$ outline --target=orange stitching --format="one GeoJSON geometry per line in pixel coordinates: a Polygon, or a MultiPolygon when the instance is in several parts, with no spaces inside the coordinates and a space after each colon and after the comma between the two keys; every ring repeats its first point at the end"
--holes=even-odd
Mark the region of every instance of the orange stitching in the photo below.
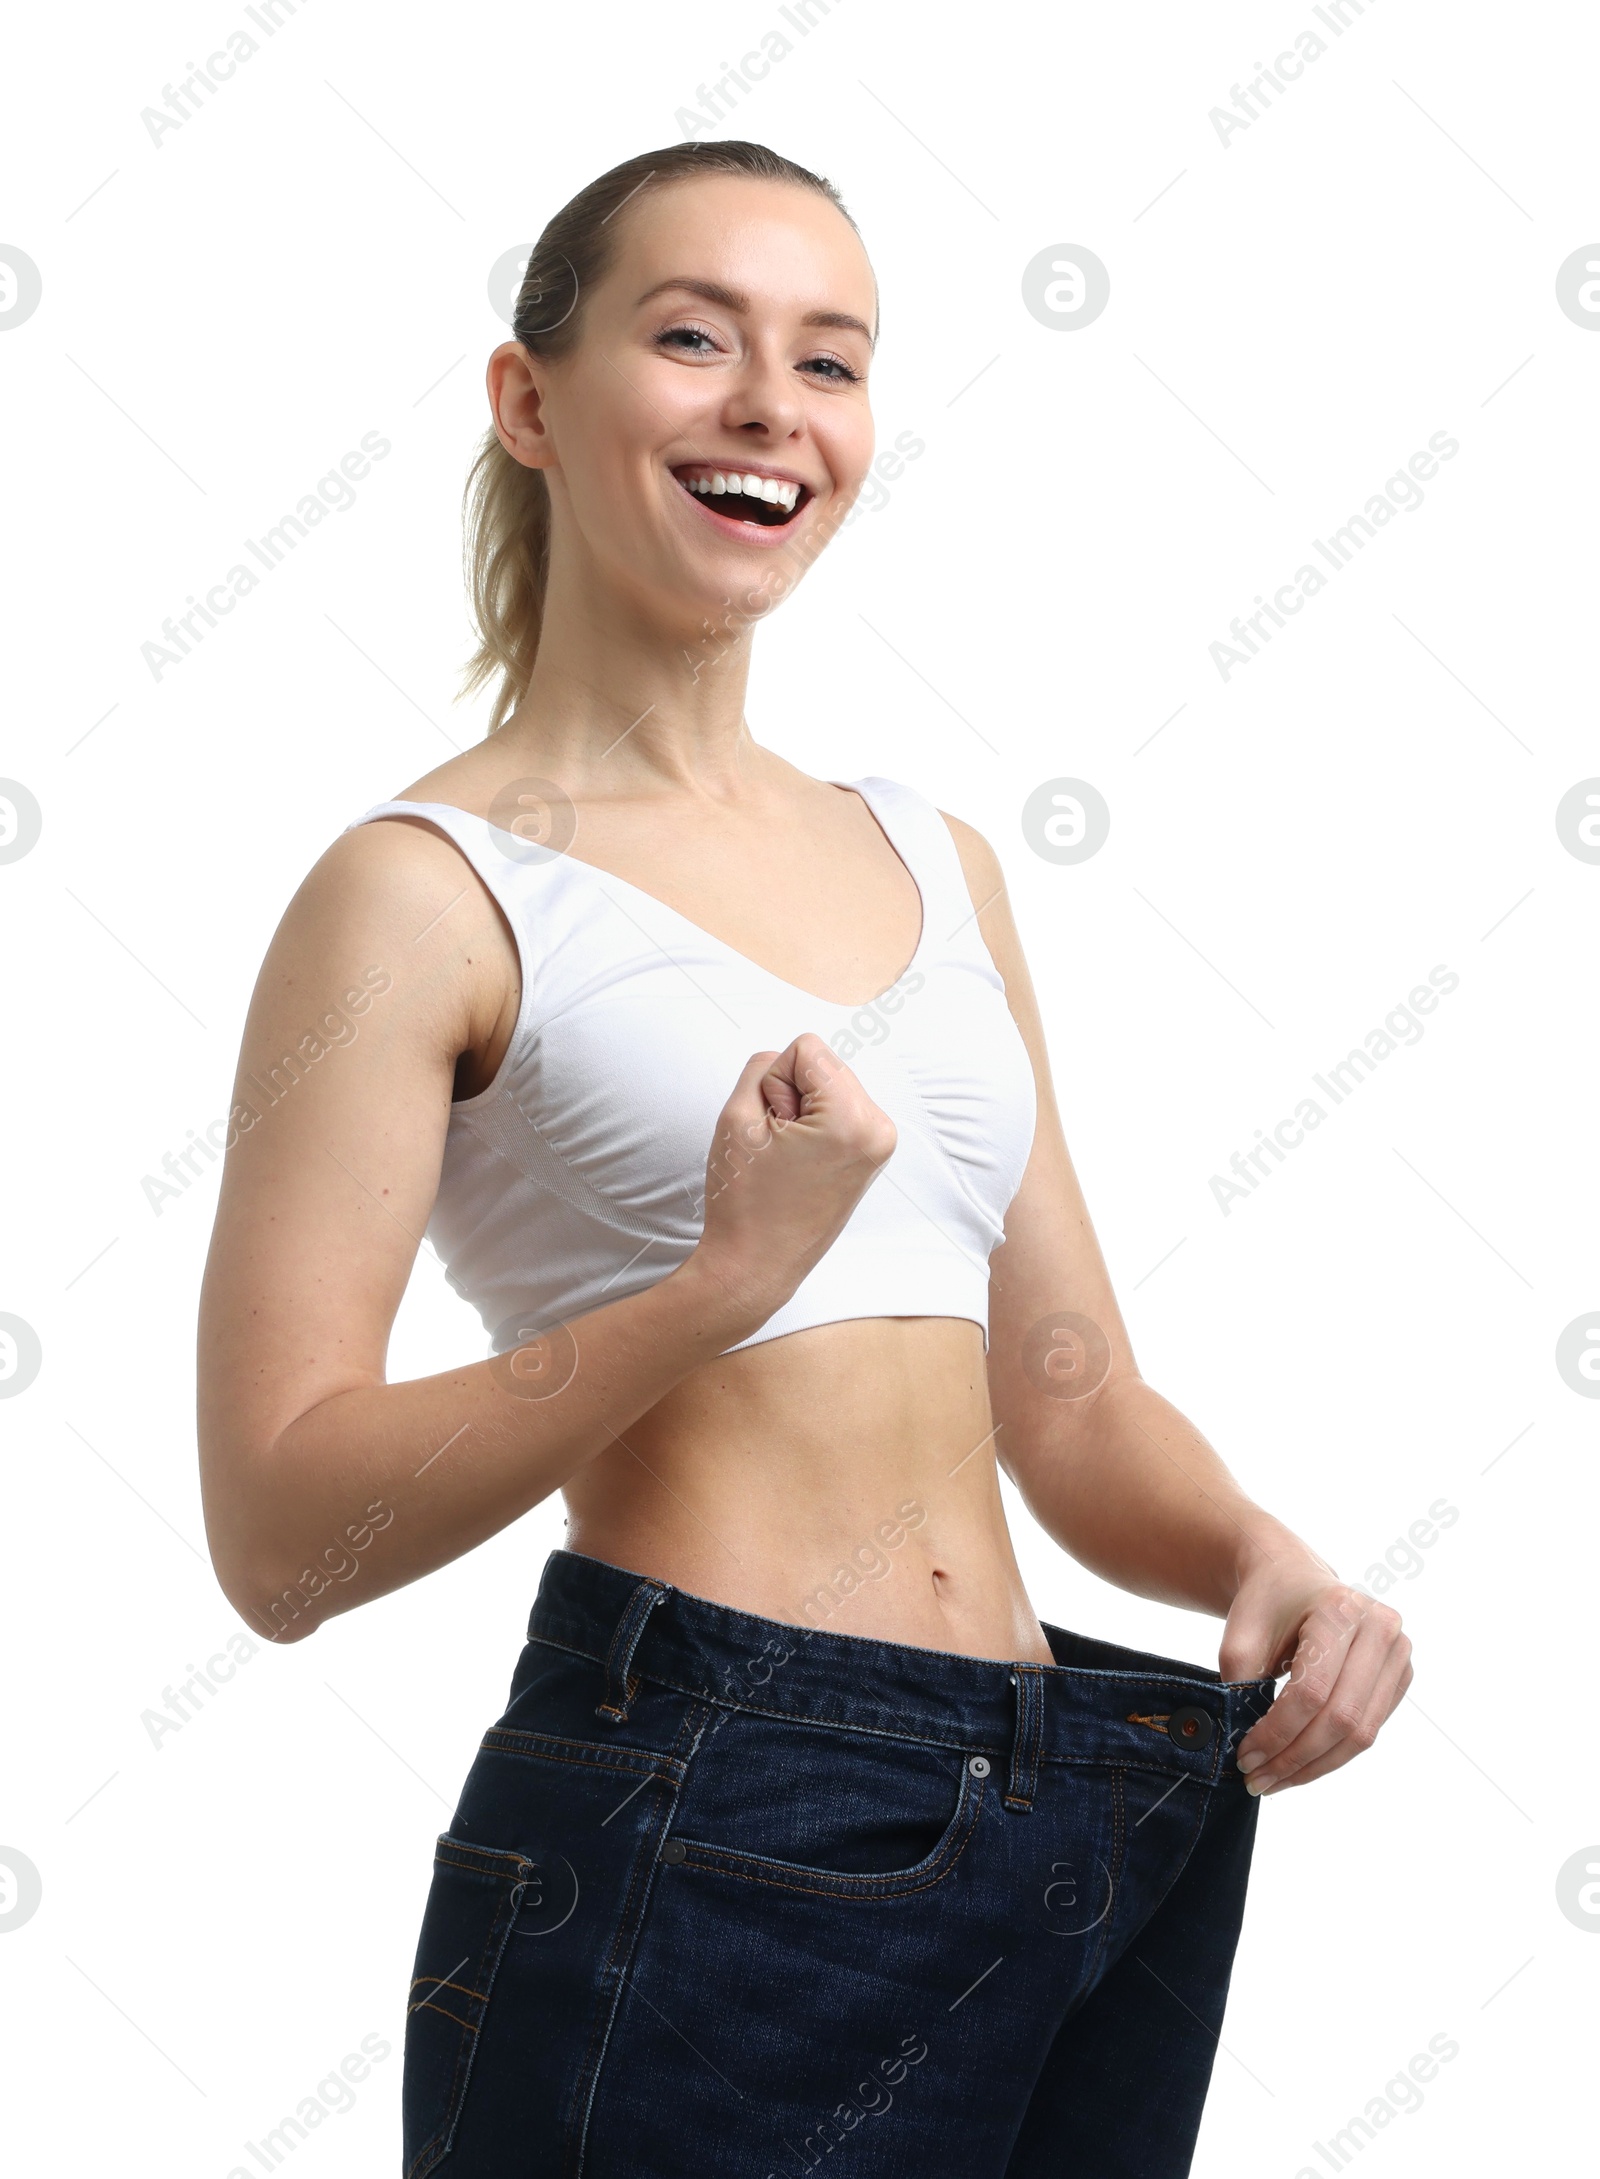
{"type": "MultiPolygon", "coordinates": [[[[446,2121],[422,2147],[408,2170],[407,2179],[436,2164],[439,2158],[432,2155],[443,2133],[457,2118],[481,2024],[463,2020],[445,2007],[424,2001],[407,2008],[407,2023],[417,2010],[432,2009],[459,2028],[453,2074],[445,2105],[446,2121]]],[[[480,1975],[489,1964],[492,1951],[495,1964],[487,1979],[492,1983],[516,1916],[515,1888],[498,1890],[479,1959],[480,1975]]],[[[494,1868],[495,1859],[520,1867],[526,1859],[507,1850],[478,1849],[463,1841],[466,1852],[490,1861],[492,1873],[501,1881],[510,1872],[503,1867],[494,1868]]],[[[441,1849],[436,1852],[436,1862],[477,1874],[487,1873],[479,1861],[467,1861],[441,1849]]],[[[482,2009],[487,2007],[488,1997],[471,1990],[467,1992],[482,2009]]]]}
{"type": "Polygon", "coordinates": [[[1167,1730],[1167,1723],[1170,1713],[1158,1713],[1146,1715],[1131,1712],[1125,1721],[1145,1725],[1165,1734],[1167,1730]]]}
{"type": "Polygon", "coordinates": [[[507,1863],[520,1865],[527,1857],[516,1849],[499,1849],[478,1845],[472,1841],[457,1837],[447,1832],[438,1835],[436,1842],[436,1854],[442,1855],[451,1852],[477,1857],[492,1867],[507,1863]]]}
{"type": "Polygon", "coordinates": [[[426,1984],[432,1990],[448,1988],[458,1991],[479,2003],[487,2003],[487,1995],[455,1982],[448,1980],[441,1982],[429,1976],[424,1975],[413,1978],[410,1988],[414,1990],[417,1986],[426,1984]]]}
{"type": "Polygon", "coordinates": [[[481,1864],[439,1852],[435,1857],[436,1867],[461,1869],[469,1873],[488,1876],[498,1882],[507,1880],[510,1872],[484,1868],[481,1864]]]}
{"type": "Polygon", "coordinates": [[[409,2020],[416,2011],[427,2009],[435,2010],[469,2034],[474,2035],[478,2032],[473,2023],[461,2019],[443,2006],[435,2005],[427,2000],[409,2008],[406,2015],[409,2020]]]}

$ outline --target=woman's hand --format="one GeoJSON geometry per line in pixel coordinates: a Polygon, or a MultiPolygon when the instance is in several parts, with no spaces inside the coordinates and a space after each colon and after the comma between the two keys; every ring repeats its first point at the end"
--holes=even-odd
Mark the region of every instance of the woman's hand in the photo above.
{"type": "Polygon", "coordinates": [[[1252,1793],[1303,1785],[1339,1767],[1372,1745],[1380,1728],[1401,1701],[1412,1680],[1411,1645],[1395,1609],[1338,1580],[1329,1567],[1301,1547],[1258,1560],[1240,1583],[1224,1627],[1219,1662],[1224,1680],[1240,1680],[1289,1673],[1289,1683],[1266,1716],[1242,1739],[1236,1759],[1252,1793]]]}
{"type": "Polygon", "coordinates": [[[819,1036],[806,1032],[782,1052],[759,1052],[750,1057],[717,1123],[708,1160],[703,1235],[693,1260],[760,1311],[759,1323],[781,1306],[835,1239],[868,1186],[897,1146],[895,1123],[870,1098],[858,1079],[819,1036]]]}

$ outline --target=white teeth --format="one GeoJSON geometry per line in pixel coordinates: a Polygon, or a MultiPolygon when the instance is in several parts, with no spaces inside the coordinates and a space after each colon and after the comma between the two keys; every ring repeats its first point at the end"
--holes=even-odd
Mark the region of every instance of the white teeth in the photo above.
{"type": "Polygon", "coordinates": [[[712,471],[684,479],[690,489],[701,496],[720,496],[731,494],[761,499],[767,503],[792,510],[799,501],[801,487],[792,482],[750,473],[712,471]]]}

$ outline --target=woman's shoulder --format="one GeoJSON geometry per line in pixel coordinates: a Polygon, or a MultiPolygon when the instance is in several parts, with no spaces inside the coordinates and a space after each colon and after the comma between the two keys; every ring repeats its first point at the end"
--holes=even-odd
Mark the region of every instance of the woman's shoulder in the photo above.
{"type": "Polygon", "coordinates": [[[521,973],[520,947],[506,914],[457,841],[439,829],[420,806],[414,818],[396,809],[369,823],[357,818],[331,839],[294,891],[264,952],[257,986],[275,1006],[322,989],[337,964],[336,982],[349,964],[381,974],[396,995],[385,1004],[395,1038],[420,1037],[429,1047],[442,1038],[453,1056],[476,1047],[517,1002],[521,973]]]}
{"type": "MultiPolygon", "coordinates": [[[[377,804],[352,818],[329,839],[295,893],[290,910],[312,918],[321,929],[382,934],[393,944],[407,931],[414,933],[440,912],[440,904],[462,893],[462,850],[437,823],[435,813],[418,804],[414,815],[390,804],[377,804]]],[[[453,921],[475,921],[477,887],[469,885],[465,919],[458,909],[453,921]]]]}
{"type": "Polygon", "coordinates": [[[473,807],[472,776],[456,758],[348,814],[302,882],[295,899],[321,922],[394,932],[420,929],[439,913],[441,900],[451,903],[451,922],[468,936],[485,937],[501,922],[485,884],[468,881],[463,895],[464,860],[475,868],[482,859],[483,814],[473,807]]]}

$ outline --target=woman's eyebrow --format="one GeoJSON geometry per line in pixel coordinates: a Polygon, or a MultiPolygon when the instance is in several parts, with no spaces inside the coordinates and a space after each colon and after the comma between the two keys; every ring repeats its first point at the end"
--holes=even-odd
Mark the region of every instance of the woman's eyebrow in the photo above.
{"type": "MultiPolygon", "coordinates": [[[[636,308],[668,289],[680,289],[739,314],[747,314],[751,306],[747,295],[716,282],[676,276],[662,281],[637,299],[636,308]]],[[[875,336],[859,318],[847,313],[831,311],[813,311],[800,321],[807,326],[824,326],[858,331],[866,337],[870,345],[875,345],[875,336]]]]}

